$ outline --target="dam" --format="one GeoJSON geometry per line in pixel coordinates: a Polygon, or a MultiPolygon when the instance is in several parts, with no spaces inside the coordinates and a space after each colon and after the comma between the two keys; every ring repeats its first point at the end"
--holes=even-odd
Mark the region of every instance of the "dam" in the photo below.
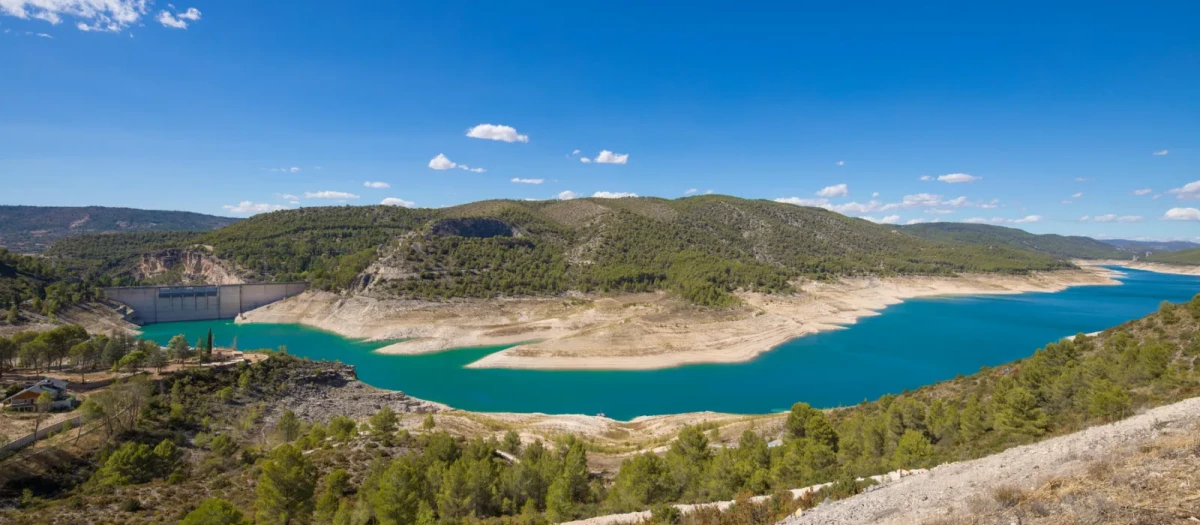
{"type": "Polygon", "coordinates": [[[232,319],[245,312],[301,293],[307,289],[309,283],[297,282],[283,283],[179,286],[146,286],[105,288],[101,290],[107,299],[120,303],[128,307],[130,311],[124,313],[124,319],[138,325],[172,322],[232,319]]]}

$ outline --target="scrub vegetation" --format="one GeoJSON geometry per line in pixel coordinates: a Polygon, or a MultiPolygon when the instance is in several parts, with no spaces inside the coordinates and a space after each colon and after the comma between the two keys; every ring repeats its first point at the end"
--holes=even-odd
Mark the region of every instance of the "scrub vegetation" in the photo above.
{"type": "Polygon", "coordinates": [[[31,476],[25,452],[0,463],[0,476],[8,476],[0,495],[13,506],[0,512],[5,523],[40,523],[45,516],[140,523],[181,520],[185,523],[548,523],[613,512],[654,509],[653,523],[766,523],[825,498],[851,496],[865,488],[855,477],[975,457],[1132,415],[1134,411],[1200,394],[1200,298],[1181,304],[1164,303],[1157,313],[1098,334],[1052,343],[1020,361],[852,407],[821,411],[800,402],[791,408],[780,436],[746,430],[734,444],[713,448],[716,426],[685,426],[661,453],[646,452],[626,458],[612,479],[590,473],[588,443],[567,433],[550,440],[523,439],[516,433],[463,436],[445,431],[433,416],[397,413],[386,407],[364,421],[338,416],[326,421],[305,421],[286,411],[271,419],[263,414],[319,364],[279,353],[257,363],[222,369],[191,368],[157,380],[135,376],[85,400],[87,439],[73,448],[65,435],[42,447],[74,462],[31,476]],[[730,512],[680,516],[664,504],[714,500],[741,498],[730,512]],[[825,482],[835,483],[815,496],[796,501],[781,496],[765,503],[751,504],[745,497],[825,482]],[[767,445],[778,437],[782,446],[767,445]]]}

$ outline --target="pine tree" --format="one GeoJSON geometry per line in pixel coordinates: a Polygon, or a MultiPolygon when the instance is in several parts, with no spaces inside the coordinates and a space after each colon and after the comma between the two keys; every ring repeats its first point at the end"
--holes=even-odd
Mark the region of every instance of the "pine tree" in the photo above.
{"type": "Polygon", "coordinates": [[[987,430],[987,426],[982,404],[977,393],[971,393],[968,397],[965,405],[963,409],[960,413],[960,427],[963,440],[968,443],[973,442],[981,437],[987,430]]]}
{"type": "Polygon", "coordinates": [[[1035,397],[1021,385],[1013,386],[998,399],[998,404],[994,418],[994,425],[998,431],[1035,437],[1044,434],[1048,426],[1048,418],[1038,405],[1035,397]]]}
{"type": "Polygon", "coordinates": [[[371,416],[370,420],[371,430],[376,436],[381,437],[389,436],[396,432],[398,420],[393,410],[389,406],[385,406],[371,416]]]}
{"type": "Polygon", "coordinates": [[[919,431],[909,429],[905,431],[899,440],[892,459],[893,468],[920,468],[925,466],[933,459],[933,450],[928,440],[919,431]]]}
{"type": "Polygon", "coordinates": [[[281,416],[276,425],[276,430],[283,441],[287,442],[291,442],[299,437],[300,429],[301,424],[294,412],[290,410],[286,410],[281,416]]]}
{"type": "Polygon", "coordinates": [[[308,523],[312,515],[314,506],[313,498],[317,475],[317,471],[299,449],[289,444],[284,444],[275,449],[263,465],[256,489],[257,495],[255,520],[257,524],[284,525],[291,523],[308,523]]]}
{"type": "Polygon", "coordinates": [[[575,504],[572,500],[571,495],[570,481],[566,475],[560,475],[550,486],[547,494],[546,509],[546,517],[553,523],[560,523],[565,521],[569,521],[575,518],[576,510],[575,504]]]}

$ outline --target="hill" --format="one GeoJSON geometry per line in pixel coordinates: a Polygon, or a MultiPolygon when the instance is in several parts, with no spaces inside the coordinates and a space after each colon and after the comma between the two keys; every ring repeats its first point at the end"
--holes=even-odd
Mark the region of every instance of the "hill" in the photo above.
{"type": "Polygon", "coordinates": [[[921,238],[929,240],[987,246],[1000,246],[1031,251],[1059,259],[1130,259],[1132,254],[1117,246],[1087,237],[1050,234],[1033,234],[1019,229],[983,224],[951,223],[925,223],[898,227],[903,231],[921,238]]]}
{"type": "Polygon", "coordinates": [[[126,232],[201,230],[213,230],[234,223],[237,219],[188,212],[147,210],[93,206],[78,207],[0,206],[0,245],[15,253],[40,253],[56,241],[73,235],[86,234],[126,232]]]}
{"type": "MultiPolygon", "coordinates": [[[[178,370],[167,375],[134,374],[91,391],[84,396],[84,424],[0,461],[0,522],[39,524],[50,514],[65,522],[186,523],[240,523],[235,514],[257,514],[258,522],[283,523],[282,513],[299,522],[460,523],[556,523],[590,516],[655,508],[650,523],[766,524],[827,499],[853,497],[869,488],[854,478],[979,458],[1021,445],[1004,456],[984,460],[981,476],[961,478],[963,463],[871,491],[865,501],[884,502],[857,520],[820,520],[842,505],[823,505],[802,523],[878,520],[986,488],[988,478],[1028,485],[1043,471],[1057,475],[1062,462],[1089,463],[1087,475],[1117,489],[1112,471],[1139,476],[1149,485],[1121,483],[1124,506],[1107,506],[1106,523],[1165,523],[1179,494],[1196,492],[1171,475],[1195,476],[1195,441],[1144,448],[1126,432],[1179,437],[1180,407],[1195,420],[1196,400],[1145,415],[1134,415],[1200,394],[1200,298],[1185,304],[1163,304],[1158,312],[1097,334],[1050,343],[1030,357],[944,382],[825,412],[797,402],[780,425],[759,425],[779,416],[747,416],[682,427],[674,438],[620,441],[649,427],[672,424],[669,417],[619,424],[601,435],[571,434],[587,416],[539,416],[527,427],[494,415],[459,412],[361,384],[347,365],[298,359],[280,352],[255,362],[223,367],[192,366],[195,359],[176,352],[178,370]],[[780,501],[736,503],[722,515],[682,522],[660,505],[732,499],[741,494],[780,494],[780,501]],[[792,501],[782,490],[831,482],[814,494],[792,501]],[[958,488],[928,487],[891,497],[925,479],[943,481],[958,488]],[[614,476],[594,472],[619,460],[614,476]],[[1159,476],[1137,467],[1152,460],[1159,476]],[[209,511],[208,522],[186,514],[209,511]],[[1161,499],[1143,497],[1152,489],[1161,499]]],[[[56,348],[70,348],[72,378],[92,366],[130,371],[165,365],[159,345],[58,328],[47,335],[24,334],[22,367],[51,363],[56,348]]],[[[1060,496],[1049,508],[1095,508],[1096,485],[1046,484],[1060,496]],[[1084,492],[1071,498],[1064,487],[1084,492]]],[[[1020,504],[1039,517],[1029,500],[1044,495],[1002,485],[981,497],[1010,508],[1020,504]]],[[[994,507],[968,504],[956,509],[987,513],[994,507]]]]}
{"type": "Polygon", "coordinates": [[[1148,261],[1172,264],[1200,265],[1200,248],[1194,248],[1192,249],[1152,254],[1144,259],[1148,261]]]}
{"type": "Polygon", "coordinates": [[[1168,252],[1184,250],[1195,248],[1200,248],[1200,244],[1186,241],[1142,241],[1115,239],[1105,239],[1101,241],[1130,252],[1142,255],[1146,252],[1168,252]]]}
{"type": "Polygon", "coordinates": [[[129,255],[143,249],[212,247],[212,255],[236,267],[246,281],[307,280],[326,290],[355,290],[376,296],[433,299],[560,294],[572,290],[588,292],[672,290],[698,304],[721,305],[732,302],[731,290],[787,291],[789,279],[800,275],[818,279],[844,275],[947,274],[962,272],[1025,273],[1071,266],[1044,255],[1005,246],[966,245],[897,234],[894,228],[824,210],[768,201],[719,196],[702,196],[673,200],[653,198],[583,199],[564,201],[484,201],[436,210],[381,206],[308,208],[259,215],[221,229],[169,242],[147,236],[81,236],[58,243],[46,254],[78,267],[127,268],[129,255]]]}

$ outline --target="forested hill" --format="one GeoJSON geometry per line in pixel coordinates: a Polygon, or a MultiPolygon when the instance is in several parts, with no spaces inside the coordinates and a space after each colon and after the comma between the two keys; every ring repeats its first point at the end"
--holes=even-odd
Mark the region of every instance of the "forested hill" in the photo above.
{"type": "Polygon", "coordinates": [[[1141,254],[1148,252],[1171,252],[1196,248],[1200,248],[1200,244],[1187,241],[1142,241],[1118,239],[1104,239],[1103,242],[1134,253],[1141,254]]]}
{"type": "Polygon", "coordinates": [[[234,223],[237,219],[177,211],[162,211],[92,206],[79,207],[0,206],[0,246],[7,247],[9,251],[19,253],[39,253],[58,240],[71,235],[94,233],[199,230],[213,230],[234,223]]]}
{"type": "Polygon", "coordinates": [[[1193,249],[1152,254],[1145,259],[1149,261],[1176,264],[1200,265],[1200,248],[1193,248],[1193,249]]]}
{"type": "Polygon", "coordinates": [[[884,226],[821,209],[721,196],[701,196],[672,200],[654,198],[584,199],[561,201],[485,201],[435,210],[381,206],[308,208],[263,214],[208,233],[181,234],[177,240],[146,234],[72,237],[57,244],[46,254],[78,268],[117,272],[132,254],[169,247],[203,249],[236,267],[243,277],[251,281],[307,280],[325,289],[352,289],[377,295],[435,299],[555,294],[571,291],[621,291],[672,290],[699,304],[720,305],[732,302],[731,290],[784,291],[793,276],[820,278],[845,275],[942,274],[961,272],[1020,273],[1069,267],[1052,257],[1004,246],[967,245],[928,240],[884,226]]]}
{"type": "Polygon", "coordinates": [[[921,238],[936,241],[951,242],[985,246],[1000,246],[1031,251],[1055,258],[1068,259],[1131,259],[1133,254],[1117,246],[1087,237],[1050,234],[1037,235],[1019,229],[990,225],[946,222],[909,225],[900,227],[905,232],[921,238]]]}

